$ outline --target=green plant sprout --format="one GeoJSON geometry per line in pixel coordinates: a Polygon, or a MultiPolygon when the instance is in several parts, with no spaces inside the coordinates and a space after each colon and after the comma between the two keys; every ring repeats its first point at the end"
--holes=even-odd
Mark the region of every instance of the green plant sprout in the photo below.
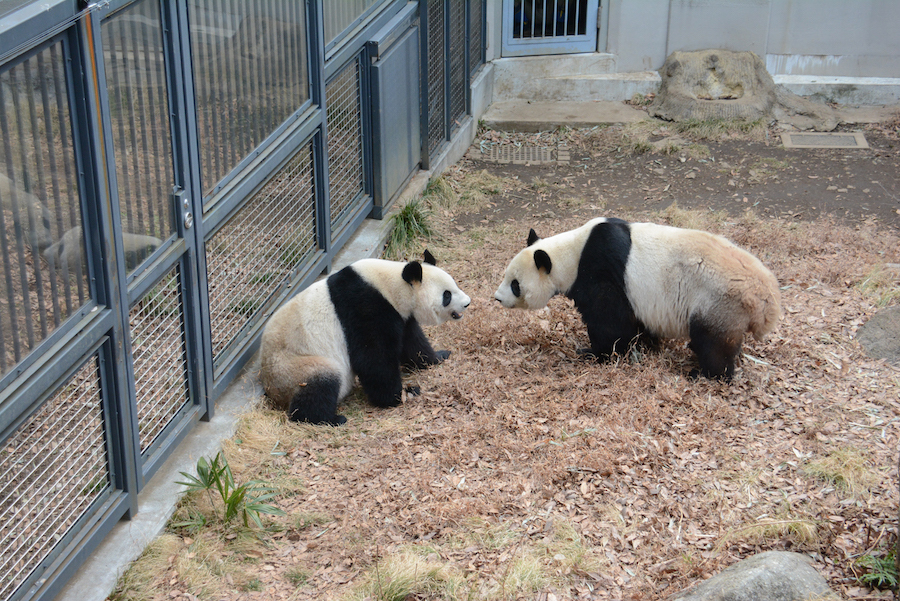
{"type": "Polygon", "coordinates": [[[217,491],[223,506],[221,520],[226,524],[241,514],[245,527],[251,520],[260,528],[264,527],[259,515],[264,514],[279,516],[286,515],[282,510],[265,502],[277,495],[277,490],[260,480],[253,480],[237,487],[227,459],[219,452],[210,462],[204,456],[197,461],[197,476],[184,472],[180,472],[186,481],[175,482],[187,487],[189,491],[206,491],[216,516],[219,517],[213,491],[217,491]]]}

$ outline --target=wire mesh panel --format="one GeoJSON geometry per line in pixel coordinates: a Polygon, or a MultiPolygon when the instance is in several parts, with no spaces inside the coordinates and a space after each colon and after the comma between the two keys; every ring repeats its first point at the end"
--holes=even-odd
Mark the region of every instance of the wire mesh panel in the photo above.
{"type": "Polygon", "coordinates": [[[484,0],[470,0],[469,31],[469,75],[472,76],[483,63],[484,50],[483,45],[483,24],[484,14],[483,10],[484,0]]]}
{"type": "Polygon", "coordinates": [[[141,452],[145,452],[165,427],[189,401],[188,393],[186,344],[184,334],[180,275],[177,265],[142,298],[131,308],[129,321],[132,341],[132,351],[136,390],[137,410],[141,452]]]}
{"type": "Polygon", "coordinates": [[[359,56],[339,72],[326,86],[327,123],[331,214],[331,229],[333,234],[339,231],[352,213],[356,205],[355,200],[362,198],[364,191],[362,124],[360,94],[360,77],[359,56]]]}
{"type": "Polygon", "coordinates": [[[109,487],[109,476],[100,391],[98,361],[94,356],[62,386],[50,398],[41,408],[22,423],[3,444],[0,454],[0,599],[7,599],[35,571],[46,567],[57,543],[109,487]]]}
{"type": "Polygon", "coordinates": [[[309,98],[309,86],[306,45],[305,3],[282,0],[197,0],[189,5],[189,16],[195,85],[198,136],[201,141],[200,162],[203,194],[209,196],[223,179],[269,135],[309,98]]]}
{"type": "Polygon", "coordinates": [[[450,107],[450,129],[454,130],[459,127],[461,118],[465,116],[467,107],[468,70],[466,62],[466,21],[465,2],[451,2],[449,13],[449,51],[450,107]]]}
{"type": "Polygon", "coordinates": [[[104,22],[102,32],[116,168],[127,272],[131,272],[140,264],[175,231],[171,197],[174,182],[160,8],[158,0],[142,0],[104,22]]]}
{"type": "Polygon", "coordinates": [[[0,376],[5,375],[33,349],[90,299],[74,151],[62,43],[54,43],[26,59],[0,69],[0,227],[0,376]]]}
{"type": "Polygon", "coordinates": [[[232,348],[240,348],[242,331],[256,320],[268,306],[271,296],[318,249],[315,225],[314,164],[311,144],[307,144],[219,230],[205,244],[207,263],[212,345],[215,368],[221,366],[232,348]]]}
{"type": "Polygon", "coordinates": [[[445,122],[445,33],[445,0],[428,0],[427,10],[428,54],[428,90],[427,94],[428,110],[428,151],[430,156],[447,137],[445,122]]]}

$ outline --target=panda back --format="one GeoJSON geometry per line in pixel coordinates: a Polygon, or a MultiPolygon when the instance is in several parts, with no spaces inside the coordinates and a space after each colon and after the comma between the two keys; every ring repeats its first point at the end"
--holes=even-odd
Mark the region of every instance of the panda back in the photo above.
{"type": "Polygon", "coordinates": [[[691,315],[698,311],[703,312],[720,301],[726,291],[720,271],[714,259],[721,243],[706,237],[707,233],[648,223],[632,223],[631,250],[625,272],[625,288],[636,317],[655,335],[670,338],[688,338],[691,315]]]}
{"type": "Polygon", "coordinates": [[[632,224],[632,249],[626,269],[626,291],[636,316],[656,335],[675,338],[688,338],[691,317],[695,315],[714,316],[729,323],[718,324],[729,330],[747,330],[760,299],[769,295],[772,281],[777,295],[777,283],[772,275],[758,260],[723,237],[706,232],[647,223],[632,224]]]}

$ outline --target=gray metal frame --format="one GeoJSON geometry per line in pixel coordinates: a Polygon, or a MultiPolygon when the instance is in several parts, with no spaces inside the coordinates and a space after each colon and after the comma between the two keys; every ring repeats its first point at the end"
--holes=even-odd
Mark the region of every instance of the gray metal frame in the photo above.
{"type": "MultiPolygon", "coordinates": [[[[385,176],[373,153],[390,151],[373,145],[372,53],[378,48],[369,43],[409,6],[406,0],[375,1],[341,35],[324,43],[323,0],[304,2],[305,33],[309,97],[216,184],[207,198],[203,197],[190,29],[191,5],[185,0],[115,0],[93,4],[54,0],[32,3],[0,18],[0,74],[55,43],[62,47],[75,180],[64,183],[76,187],[91,298],[30,349],[0,380],[0,443],[20,434],[19,428],[56,398],[90,362],[103,429],[105,448],[93,450],[104,457],[108,482],[87,492],[89,505],[60,540],[24,577],[17,571],[15,592],[1,599],[51,599],[119,520],[136,514],[139,494],[175,447],[199,421],[213,416],[216,400],[257,350],[265,321],[277,307],[330,269],[335,255],[365,219],[387,208],[374,202],[376,181],[385,176]],[[164,68],[171,145],[172,177],[168,206],[175,221],[174,233],[150,251],[138,266],[127,266],[116,152],[128,152],[114,135],[103,43],[103,26],[142,2],[157,3],[162,43],[156,56],[164,68]],[[294,156],[309,152],[314,248],[288,267],[283,279],[274,282],[261,305],[253,308],[214,362],[207,245],[264,190],[283,177],[294,156]],[[170,281],[172,274],[179,275],[170,299],[175,312],[160,320],[183,346],[184,390],[175,389],[176,401],[183,395],[185,403],[174,407],[149,440],[142,441],[135,350],[142,342],[133,338],[131,318],[142,314],[161,281],[170,281]],[[358,61],[359,112],[353,116],[362,137],[353,172],[362,174],[363,182],[332,232],[326,84],[353,60],[358,61]]],[[[468,83],[485,56],[472,60],[468,33],[463,49],[465,77],[452,83],[456,94],[464,93],[469,112],[468,83]]],[[[452,135],[451,116],[442,114],[442,139],[452,135]]],[[[419,25],[423,53],[426,47],[424,0],[419,25]]],[[[484,41],[484,0],[471,0],[481,4],[480,34],[484,41]]],[[[465,4],[466,32],[473,25],[468,0],[465,4]]],[[[427,103],[427,77],[422,79],[423,104],[427,103]]],[[[421,131],[422,149],[427,149],[427,127],[421,131]]],[[[14,490],[4,482],[0,468],[0,490],[14,490]]],[[[448,11],[452,0],[441,0],[442,10],[448,11]]],[[[0,494],[0,519],[6,508],[0,494]]],[[[449,65],[442,70],[449,85],[449,65]]]]}

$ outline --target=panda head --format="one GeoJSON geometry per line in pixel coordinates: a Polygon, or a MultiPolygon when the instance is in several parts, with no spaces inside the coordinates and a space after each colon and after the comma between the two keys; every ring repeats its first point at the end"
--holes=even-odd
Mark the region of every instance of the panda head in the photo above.
{"type": "Polygon", "coordinates": [[[529,234],[526,248],[517,254],[507,267],[503,281],[495,293],[495,299],[505,307],[538,310],[544,308],[550,300],[558,291],[550,276],[553,266],[551,258],[547,251],[539,247],[540,239],[532,228],[529,234]]]}
{"type": "Polygon", "coordinates": [[[471,299],[459,288],[454,280],[448,273],[437,267],[434,258],[427,249],[424,254],[424,264],[414,260],[406,264],[402,271],[403,280],[412,287],[414,296],[412,314],[421,325],[437,325],[452,319],[457,320],[461,318],[471,299]]]}

